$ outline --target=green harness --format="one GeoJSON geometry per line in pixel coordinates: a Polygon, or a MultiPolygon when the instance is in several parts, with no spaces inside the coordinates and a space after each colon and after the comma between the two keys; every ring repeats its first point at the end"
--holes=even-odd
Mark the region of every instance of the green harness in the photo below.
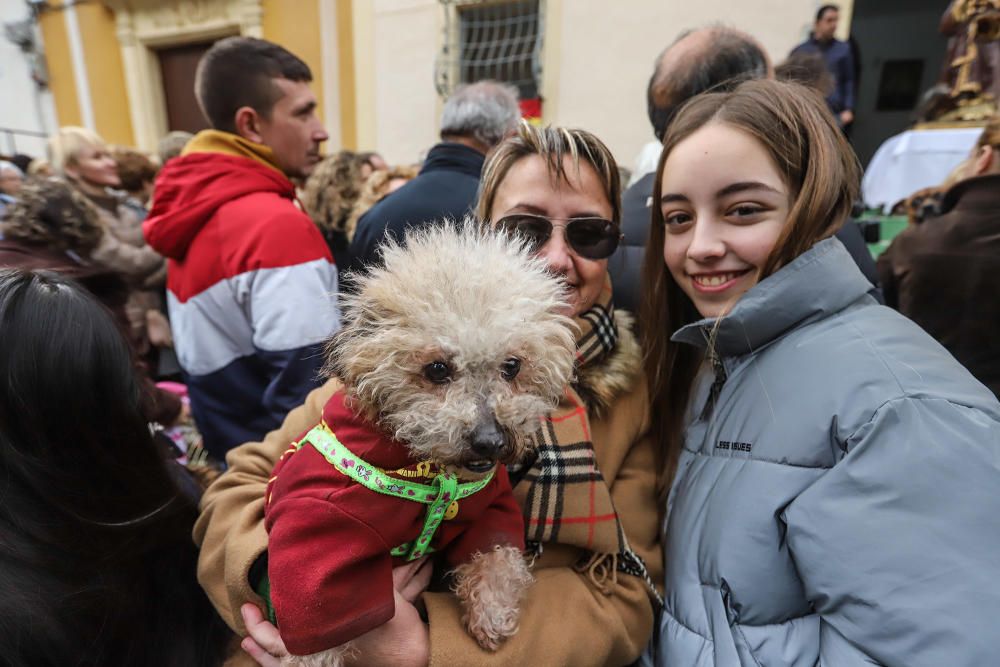
{"type": "MultiPolygon", "coordinates": [[[[455,474],[440,472],[434,478],[430,485],[393,477],[363,460],[342,444],[324,422],[314,427],[302,439],[292,444],[296,451],[306,444],[310,444],[337,470],[357,483],[374,492],[428,505],[423,528],[416,539],[393,548],[390,552],[393,557],[405,556],[408,561],[412,561],[434,551],[429,543],[445,518],[451,518],[457,510],[457,501],[469,497],[486,487],[494,477],[495,469],[483,478],[474,482],[459,483],[455,474]]],[[[272,622],[276,620],[270,596],[269,578],[265,574],[255,589],[264,598],[269,618],[272,622]]]]}
{"type": "Polygon", "coordinates": [[[395,478],[360,458],[343,445],[325,423],[321,423],[308,432],[300,441],[294,444],[296,451],[308,442],[331,464],[340,472],[371,491],[429,505],[423,527],[416,540],[402,544],[391,550],[392,556],[405,556],[409,562],[433,551],[430,542],[446,515],[447,508],[458,501],[473,495],[487,486],[493,478],[495,469],[482,479],[473,482],[459,483],[455,475],[450,473],[438,473],[431,484],[423,484],[403,479],[395,478]]]}

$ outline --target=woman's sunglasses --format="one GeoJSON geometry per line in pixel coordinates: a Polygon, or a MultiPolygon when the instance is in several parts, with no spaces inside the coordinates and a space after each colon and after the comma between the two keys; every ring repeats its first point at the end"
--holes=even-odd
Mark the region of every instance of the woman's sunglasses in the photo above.
{"type": "Polygon", "coordinates": [[[498,228],[511,236],[518,235],[527,240],[532,252],[537,252],[547,243],[553,232],[553,221],[565,222],[564,229],[565,238],[570,247],[581,257],[596,260],[608,258],[616,250],[623,236],[617,224],[609,220],[595,217],[587,217],[563,219],[550,218],[529,214],[513,214],[501,218],[497,223],[498,228]]]}

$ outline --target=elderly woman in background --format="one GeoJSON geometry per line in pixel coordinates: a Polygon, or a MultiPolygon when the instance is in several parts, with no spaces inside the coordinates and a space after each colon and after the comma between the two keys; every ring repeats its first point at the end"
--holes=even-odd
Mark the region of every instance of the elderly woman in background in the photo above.
{"type": "MultiPolygon", "coordinates": [[[[394,619],[354,641],[363,665],[562,665],[578,667],[630,664],[639,656],[652,631],[655,587],[662,571],[655,489],[655,443],[649,434],[649,409],[638,344],[631,332],[629,315],[613,309],[606,261],[620,243],[620,180],[612,155],[600,140],[585,131],[521,125],[513,135],[503,140],[485,164],[478,210],[481,218],[504,233],[522,235],[568,287],[572,313],[579,327],[577,378],[539,433],[535,458],[511,469],[514,493],[526,517],[526,534],[536,580],[523,601],[519,632],[493,653],[482,650],[465,630],[458,601],[448,592],[424,592],[428,623],[422,621],[413,603],[425,586],[429,568],[398,567],[393,577],[400,593],[394,619]]],[[[276,629],[261,618],[255,585],[266,565],[267,536],[263,522],[264,491],[275,462],[293,439],[318,419],[323,406],[339,385],[335,378],[309,396],[305,405],[291,412],[282,427],[260,443],[250,443],[229,452],[229,470],[206,493],[194,538],[202,545],[198,576],[224,618],[238,631],[252,634],[242,646],[264,665],[276,664],[284,649],[276,629]]]]}
{"type": "Polygon", "coordinates": [[[152,355],[154,346],[170,345],[169,327],[162,313],[164,309],[160,290],[166,279],[166,262],[145,243],[141,226],[142,216],[135,208],[126,205],[126,196],[118,190],[122,185],[117,165],[103,139],[92,131],[78,127],[63,127],[49,139],[48,149],[53,168],[92,203],[97,211],[102,225],[120,243],[111,248],[110,238],[105,240],[106,246],[94,249],[93,260],[132,278],[132,287],[127,308],[131,329],[130,336],[137,352],[143,356],[152,355]],[[121,251],[125,245],[141,250],[139,254],[121,251]],[[155,266],[148,270],[155,257],[155,266]]]}
{"type": "Polygon", "coordinates": [[[109,148],[102,138],[93,132],[82,127],[63,127],[50,138],[48,148],[53,168],[96,206],[105,226],[119,239],[136,247],[142,247],[144,243],[141,227],[141,219],[130,209],[125,206],[125,194],[121,191],[122,185],[117,164],[109,148]]]}

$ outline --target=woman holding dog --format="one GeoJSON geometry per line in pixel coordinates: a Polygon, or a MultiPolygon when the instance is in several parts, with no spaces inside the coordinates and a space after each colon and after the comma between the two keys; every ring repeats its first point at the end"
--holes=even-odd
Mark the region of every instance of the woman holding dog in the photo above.
{"type": "MultiPolygon", "coordinates": [[[[500,230],[525,237],[570,290],[571,313],[579,326],[577,377],[541,437],[536,457],[510,472],[515,496],[522,506],[535,581],[522,602],[519,631],[494,653],[482,649],[464,629],[458,600],[448,592],[424,592],[425,623],[415,605],[430,575],[429,567],[396,568],[396,617],[355,641],[360,665],[627,665],[640,655],[651,634],[662,563],[656,507],[655,444],[649,433],[649,409],[639,350],[627,314],[613,310],[606,261],[619,244],[620,182],[613,156],[597,138],[583,131],[558,128],[539,129],[525,124],[497,147],[484,168],[479,205],[479,217],[500,230]]],[[[338,387],[335,379],[316,391],[261,443],[248,443],[228,455],[229,470],[205,495],[195,537],[202,546],[199,568],[201,581],[225,619],[238,631],[251,633],[242,646],[261,664],[276,664],[284,649],[275,627],[262,620],[254,587],[268,543],[263,523],[264,489],[276,461],[292,440],[318,420],[322,407],[338,387]]]]}
{"type": "Polygon", "coordinates": [[[730,92],[699,96],[681,110],[667,132],[655,184],[652,227],[645,266],[646,369],[653,397],[654,431],[663,445],[660,490],[665,509],[666,604],[649,665],[979,665],[995,663],[1000,644],[995,626],[1000,607],[995,568],[1000,536],[1000,403],[948,353],[913,323],[867,296],[870,286],[833,234],[847,217],[858,190],[858,161],[817,95],[792,84],[754,80],[730,92]]]}

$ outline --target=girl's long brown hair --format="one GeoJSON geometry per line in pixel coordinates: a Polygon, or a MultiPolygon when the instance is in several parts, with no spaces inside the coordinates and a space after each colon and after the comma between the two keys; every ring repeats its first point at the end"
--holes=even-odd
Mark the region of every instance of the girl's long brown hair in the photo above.
{"type": "Polygon", "coordinates": [[[666,498],[682,447],[685,422],[692,387],[704,354],[692,345],[671,343],[669,337],[679,328],[701,318],[666,267],[663,255],[665,228],[659,203],[665,162],[675,146],[709,123],[722,123],[748,133],[764,147],[787,185],[791,201],[788,220],[758,278],[764,279],[823,239],[833,235],[848,217],[859,190],[860,168],[856,157],[821,98],[814,91],[797,84],[764,80],[747,81],[729,93],[708,93],[692,99],[678,113],[666,133],[654,185],[651,223],[643,269],[644,293],[641,314],[646,372],[650,388],[653,432],[661,442],[658,487],[662,501],[666,498]]]}

